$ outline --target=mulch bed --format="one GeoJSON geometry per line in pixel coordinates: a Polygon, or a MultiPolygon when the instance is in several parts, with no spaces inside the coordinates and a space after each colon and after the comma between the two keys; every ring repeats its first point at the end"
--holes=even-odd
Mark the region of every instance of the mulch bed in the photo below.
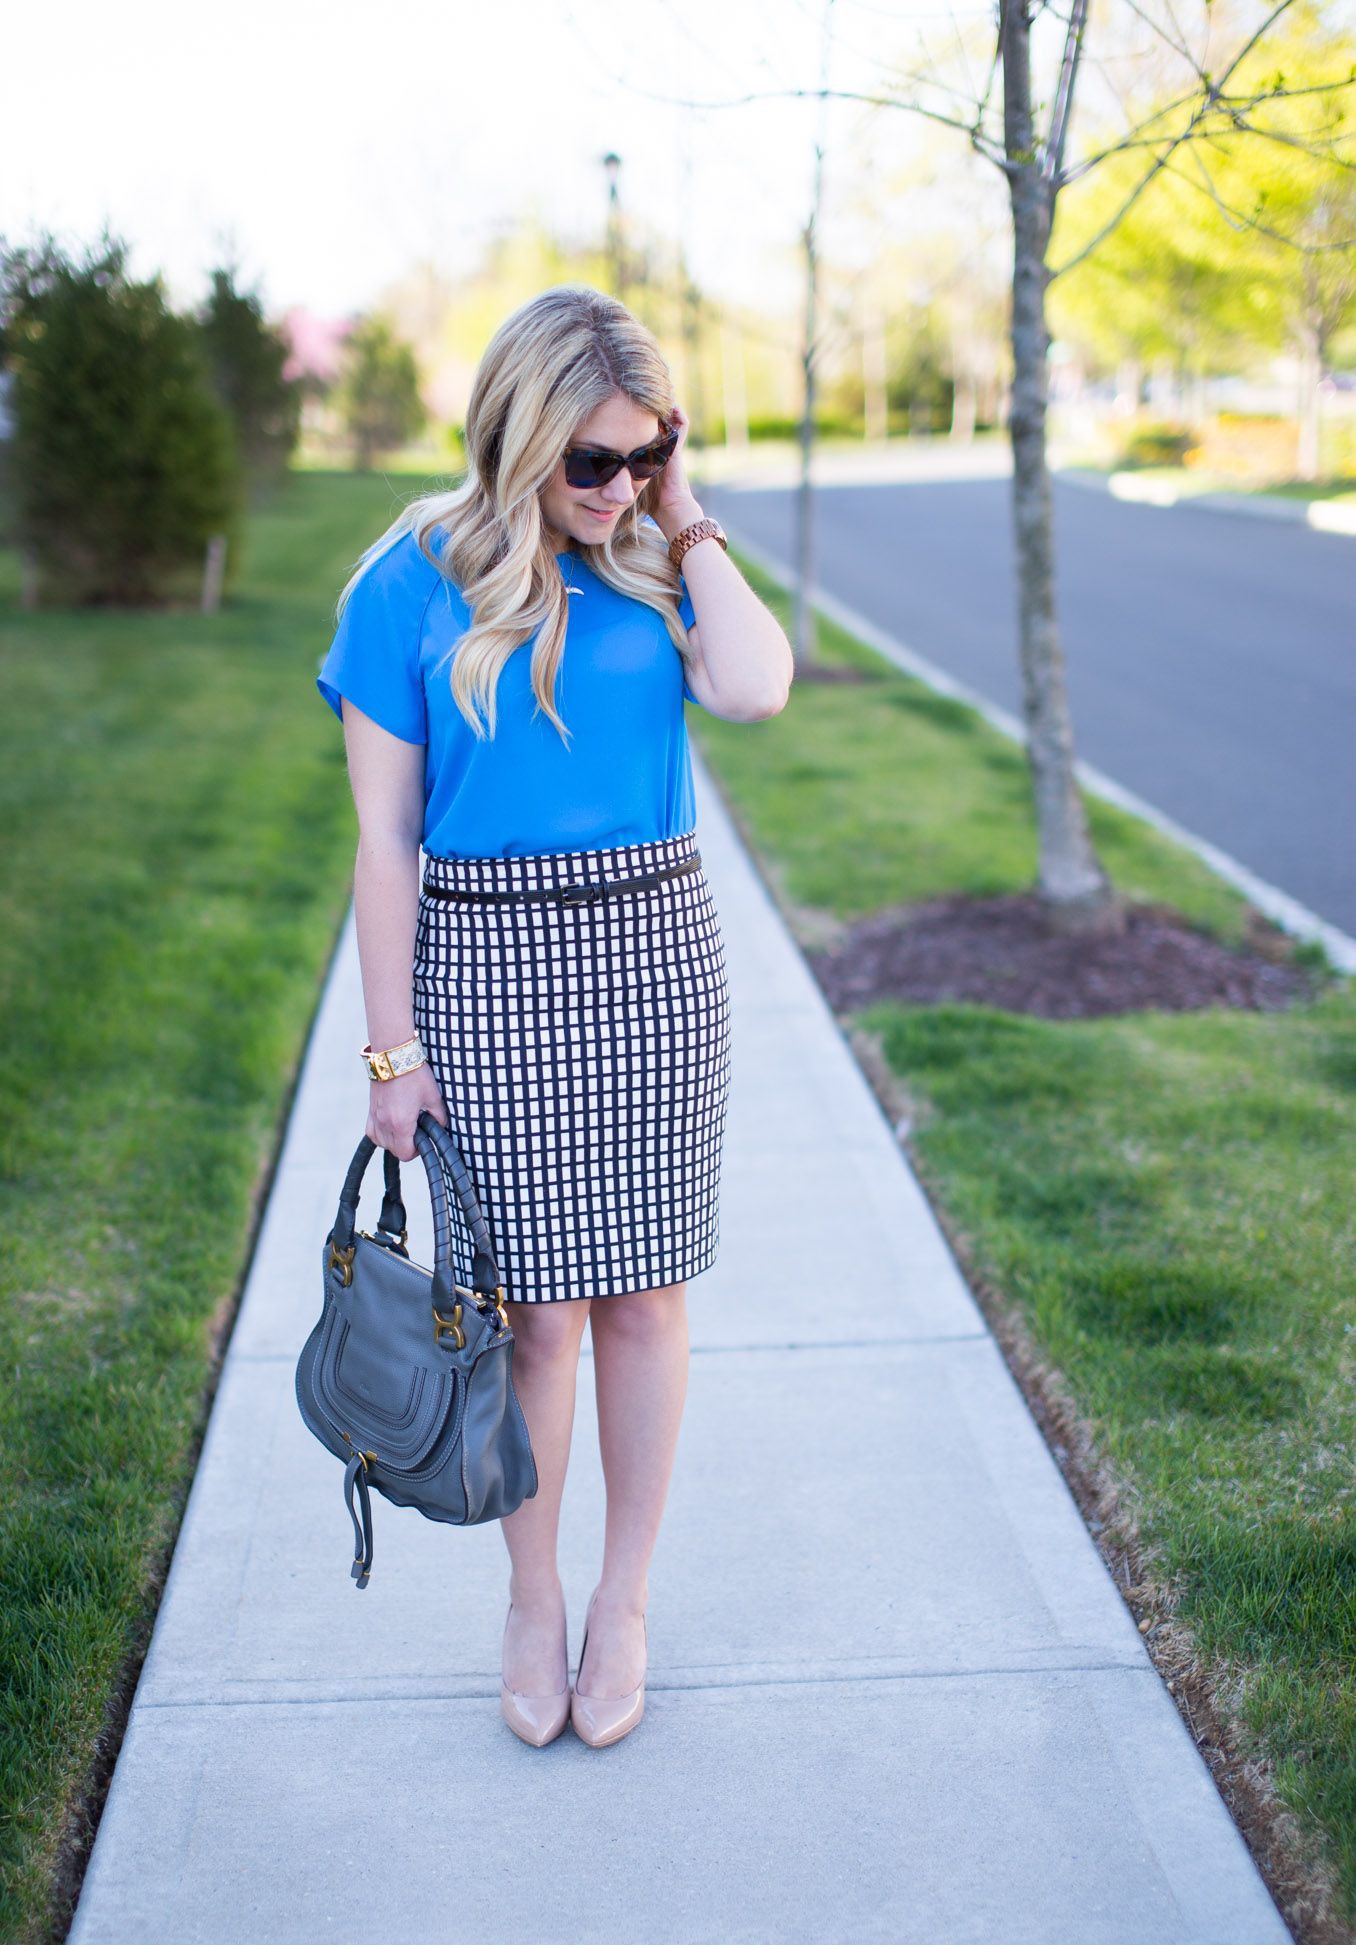
{"type": "Polygon", "coordinates": [[[833,1010],[841,1013],[885,999],[925,1004],[962,1000],[1054,1019],[1080,1018],[1145,1010],[1185,1011],[1213,1007],[1276,1011],[1313,996],[1322,982],[1316,974],[1291,960],[1292,943],[1259,915],[1247,947],[1234,949],[1197,930],[1169,907],[1137,903],[1124,906],[1120,929],[1088,936],[1053,926],[1036,892],[982,898],[953,895],[874,914],[845,929],[834,946],[805,948],[805,955],[833,1010]]]}

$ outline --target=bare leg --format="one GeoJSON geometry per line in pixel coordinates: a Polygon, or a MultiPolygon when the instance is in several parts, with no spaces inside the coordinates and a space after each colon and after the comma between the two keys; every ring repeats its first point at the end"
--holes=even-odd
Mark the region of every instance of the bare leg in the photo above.
{"type": "Polygon", "coordinates": [[[568,1683],[565,1601],[556,1558],[559,1518],[573,1425],[579,1352],[591,1300],[580,1298],[535,1303],[510,1301],[506,1306],[514,1335],[513,1382],[527,1422],[538,1474],[538,1491],[500,1522],[511,1559],[510,1594],[512,1605],[503,1643],[503,1678],[511,1688],[527,1694],[554,1694],[568,1683]]]}
{"type": "Polygon", "coordinates": [[[646,1291],[615,1295],[593,1301],[590,1318],[602,1464],[608,1492],[603,1566],[588,1635],[587,1670],[581,1667],[575,1684],[582,1693],[601,1697],[624,1695],[637,1686],[644,1675],[646,1644],[642,1621],[648,1596],[648,1570],[667,1496],[687,1389],[689,1344],[685,1281],[646,1291]]]}

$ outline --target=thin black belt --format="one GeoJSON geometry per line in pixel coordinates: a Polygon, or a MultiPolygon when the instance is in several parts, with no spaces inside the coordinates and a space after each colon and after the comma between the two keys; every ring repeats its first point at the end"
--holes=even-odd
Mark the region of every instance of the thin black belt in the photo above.
{"type": "Polygon", "coordinates": [[[554,899],[569,904],[581,903],[651,885],[695,871],[701,866],[700,852],[677,864],[649,874],[621,879],[577,883],[532,890],[464,890],[437,885],[425,878],[422,889],[431,897],[448,900],[493,901],[554,899]]]}

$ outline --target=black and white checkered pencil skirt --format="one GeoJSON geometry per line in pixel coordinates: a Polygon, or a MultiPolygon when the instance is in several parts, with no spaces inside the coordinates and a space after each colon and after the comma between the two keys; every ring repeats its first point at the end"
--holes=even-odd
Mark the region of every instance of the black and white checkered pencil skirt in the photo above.
{"type": "MultiPolygon", "coordinates": [[[[503,857],[425,858],[414,955],[414,1019],[487,1222],[507,1301],[534,1302],[613,1295],[676,1283],[709,1268],[718,1252],[720,1177],[730,1069],[730,1010],[722,929],[692,831],[676,837],[607,847],[503,857]],[[695,870],[646,886],[570,903],[555,899],[464,901],[438,898],[427,886],[460,891],[538,890],[639,876],[695,858],[695,870]]],[[[454,1275],[471,1283],[470,1238],[454,1214],[454,1275]]]]}

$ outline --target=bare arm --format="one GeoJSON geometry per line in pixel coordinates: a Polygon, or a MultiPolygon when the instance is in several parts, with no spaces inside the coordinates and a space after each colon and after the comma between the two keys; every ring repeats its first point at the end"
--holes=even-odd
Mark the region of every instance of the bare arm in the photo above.
{"type": "MultiPolygon", "coordinates": [[[[695,620],[687,632],[690,654],[689,683],[695,698],[708,712],[732,721],[757,721],[776,714],[786,706],[794,674],[794,655],[784,630],[716,540],[706,539],[689,548],[683,557],[682,570],[695,620]]],[[[685,411],[675,404],[670,417],[680,433],[679,445],[663,471],[653,516],[667,541],[704,516],[685,473],[685,450],[690,424],[685,411]]]]}
{"type": "MultiPolygon", "coordinates": [[[[682,569],[695,617],[687,636],[694,657],[688,676],[696,699],[710,713],[732,721],[758,721],[779,713],[786,705],[794,672],[794,658],[786,634],[736,566],[713,538],[691,547],[683,557],[682,569]]],[[[675,511],[666,507],[656,518],[670,541],[684,526],[703,517],[695,498],[675,511]]]]}
{"type": "MultiPolygon", "coordinates": [[[[419,898],[419,856],[423,819],[424,747],[393,736],[344,697],[342,705],[348,768],[360,829],[354,880],[355,918],[369,1041],[376,1050],[393,1047],[413,1035],[413,962],[419,898]]],[[[417,1157],[412,1135],[419,1113],[425,1108],[446,1127],[448,1112],[428,1063],[391,1081],[371,1081],[366,1135],[404,1162],[417,1157]]]]}

